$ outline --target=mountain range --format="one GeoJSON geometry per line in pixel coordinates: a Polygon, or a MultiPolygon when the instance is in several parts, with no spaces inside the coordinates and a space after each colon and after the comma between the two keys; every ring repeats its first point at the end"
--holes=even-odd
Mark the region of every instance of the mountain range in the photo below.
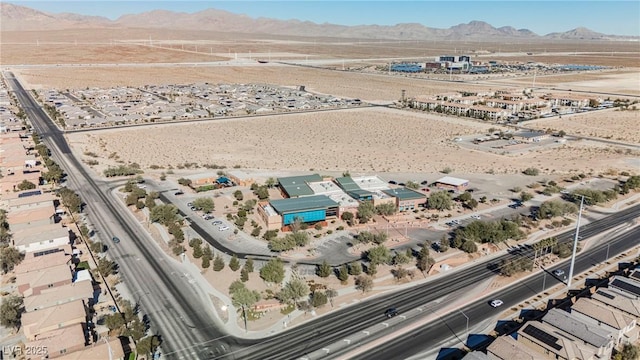
{"type": "Polygon", "coordinates": [[[269,18],[255,18],[216,9],[209,9],[193,13],[176,12],[164,10],[157,10],[136,14],[126,14],[115,20],[97,16],[89,16],[71,13],[62,13],[56,14],[39,11],[28,7],[2,2],[0,6],[0,27],[2,31],[33,31],[90,28],[109,28],[113,29],[134,28],[189,30],[297,36],[366,39],[409,40],[496,40],[513,38],[524,39],[606,40],[629,40],[638,38],[629,36],[607,35],[581,27],[564,32],[552,33],[541,36],[527,29],[518,29],[508,26],[496,28],[484,21],[472,21],[468,23],[456,25],[446,29],[432,28],[416,23],[404,23],[391,26],[373,25],[348,26],[325,23],[319,24],[308,21],[290,20],[280,20],[269,18]]]}

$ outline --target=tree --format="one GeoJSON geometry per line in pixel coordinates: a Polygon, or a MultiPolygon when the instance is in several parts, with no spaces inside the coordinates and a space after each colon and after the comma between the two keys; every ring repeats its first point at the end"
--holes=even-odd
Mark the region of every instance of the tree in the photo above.
{"type": "Polygon", "coordinates": [[[374,263],[370,263],[368,267],[367,268],[367,273],[368,275],[373,276],[376,274],[377,274],[377,265],[374,263]]]}
{"type": "Polygon", "coordinates": [[[453,203],[451,196],[448,192],[444,191],[434,192],[428,199],[427,202],[427,206],[431,209],[435,209],[440,211],[447,210],[451,210],[453,203]]]}
{"type": "Polygon", "coordinates": [[[150,210],[154,207],[156,206],[155,199],[158,198],[158,193],[156,192],[149,192],[145,198],[145,206],[150,210]]]}
{"type": "Polygon", "coordinates": [[[520,201],[522,202],[526,202],[532,199],[533,197],[533,195],[532,194],[528,192],[522,191],[520,194],[520,201]]]}
{"type": "Polygon", "coordinates": [[[332,307],[333,307],[333,298],[337,297],[338,296],[338,292],[334,289],[329,288],[329,289],[326,290],[325,293],[330,302],[332,307]]]}
{"type": "Polygon", "coordinates": [[[68,210],[72,214],[80,212],[82,204],[82,201],[78,194],[77,195],[74,191],[67,188],[62,188],[58,193],[61,199],[61,201],[68,210]]]}
{"type": "Polygon", "coordinates": [[[578,210],[576,204],[569,203],[559,200],[549,200],[551,201],[546,201],[541,204],[535,216],[539,219],[545,219],[554,217],[559,216],[563,216],[569,214],[577,213],[578,210]]]}
{"type": "Polygon", "coordinates": [[[393,264],[396,265],[406,264],[409,263],[410,259],[406,254],[407,253],[398,252],[393,258],[393,264]]]}
{"type": "Polygon", "coordinates": [[[229,268],[233,271],[235,272],[236,271],[240,268],[240,263],[236,255],[235,256],[234,254],[229,263],[229,268]]]}
{"type": "Polygon", "coordinates": [[[25,190],[35,189],[36,187],[36,185],[32,183],[27,180],[23,180],[22,182],[17,185],[18,190],[22,191],[25,190]]]}
{"type": "Polygon", "coordinates": [[[388,216],[393,215],[397,212],[397,208],[395,204],[396,203],[385,203],[375,206],[375,212],[379,215],[388,216]]]}
{"type": "Polygon", "coordinates": [[[405,185],[407,188],[416,190],[420,188],[420,185],[418,183],[411,181],[407,181],[405,185]]]}
{"type": "Polygon", "coordinates": [[[243,198],[243,194],[241,190],[237,190],[233,192],[233,195],[237,201],[243,201],[244,197],[243,198]]]}
{"type": "Polygon", "coordinates": [[[320,291],[314,291],[311,296],[310,302],[312,306],[317,308],[318,307],[324,306],[327,302],[327,295],[324,293],[320,291]]]}
{"type": "Polygon", "coordinates": [[[349,264],[349,274],[352,275],[357,276],[361,274],[362,272],[362,264],[358,261],[357,261],[349,264]]]}
{"type": "Polygon", "coordinates": [[[309,294],[309,287],[302,279],[294,278],[288,282],[287,282],[280,293],[279,298],[284,302],[293,301],[295,306],[298,307],[298,300],[307,297],[309,294]]]}
{"type": "Polygon", "coordinates": [[[254,266],[253,259],[249,257],[246,261],[244,266],[246,269],[248,273],[252,273],[254,270],[254,266]]]}
{"type": "Polygon", "coordinates": [[[97,267],[98,272],[103,276],[106,277],[113,273],[115,269],[115,263],[105,258],[99,258],[98,262],[97,267]]]}
{"type": "Polygon", "coordinates": [[[284,266],[283,262],[279,259],[275,258],[271,258],[260,270],[260,277],[266,282],[272,283],[279,284],[283,281],[285,273],[284,266]]]}
{"type": "Polygon", "coordinates": [[[155,352],[155,351],[160,344],[160,340],[157,335],[151,335],[140,339],[136,345],[136,350],[138,354],[149,355],[155,352]]]}
{"type": "Polygon", "coordinates": [[[618,352],[614,355],[612,359],[615,360],[637,360],[640,355],[640,347],[636,345],[629,344],[625,344],[622,349],[622,350],[618,352]]]}
{"type": "Polygon", "coordinates": [[[343,283],[344,283],[348,280],[349,276],[349,272],[347,266],[348,265],[342,265],[339,270],[337,276],[339,280],[343,283]]]}
{"type": "Polygon", "coordinates": [[[0,246],[0,265],[2,269],[5,274],[13,269],[17,265],[21,262],[24,256],[18,249],[12,246],[0,246]]]}
{"type": "Polygon", "coordinates": [[[247,282],[249,279],[249,274],[245,266],[241,269],[240,276],[240,280],[243,282],[247,282]]]}
{"type": "Polygon", "coordinates": [[[153,209],[150,209],[150,218],[152,222],[157,222],[167,226],[176,222],[177,220],[178,209],[172,204],[163,204],[155,206],[153,209]]]}
{"type": "Polygon", "coordinates": [[[254,192],[254,193],[260,200],[264,200],[269,198],[269,194],[268,190],[266,186],[259,186],[254,192]]]}
{"type": "Polygon", "coordinates": [[[201,197],[196,199],[192,201],[193,207],[194,207],[198,210],[202,211],[205,213],[209,213],[215,209],[215,204],[212,198],[208,197],[201,197]]]}
{"type": "Polygon", "coordinates": [[[370,249],[367,253],[367,257],[370,263],[377,265],[389,263],[391,256],[389,249],[382,245],[380,245],[370,249]]]}
{"type": "Polygon", "coordinates": [[[416,263],[416,267],[422,272],[428,271],[435,263],[435,259],[429,256],[424,256],[426,257],[421,257],[417,259],[416,263]]]}
{"type": "Polygon", "coordinates": [[[357,290],[361,290],[364,293],[370,291],[373,287],[373,282],[372,278],[366,275],[361,275],[356,278],[355,282],[355,286],[357,290]]]}
{"type": "Polygon", "coordinates": [[[232,302],[234,306],[241,308],[243,317],[245,324],[245,331],[247,324],[246,309],[251,307],[260,300],[260,293],[254,290],[249,290],[242,281],[235,280],[230,286],[229,291],[232,298],[232,302]]]}
{"type": "Polygon", "coordinates": [[[468,240],[464,242],[460,248],[464,251],[468,253],[473,253],[477,252],[477,246],[474,241],[473,241],[468,240]]]}
{"type": "Polygon", "coordinates": [[[131,336],[136,343],[145,335],[146,331],[146,325],[137,317],[128,324],[126,329],[123,334],[123,335],[127,336],[131,336]]]}
{"type": "Polygon", "coordinates": [[[114,314],[109,314],[104,317],[104,322],[108,329],[112,331],[115,330],[121,329],[125,324],[125,322],[122,314],[120,313],[112,313],[114,314]]]}
{"type": "Polygon", "coordinates": [[[273,188],[275,186],[276,182],[276,181],[273,177],[269,177],[265,182],[265,186],[268,188],[273,188]]]}
{"type": "Polygon", "coordinates": [[[213,269],[215,271],[222,271],[220,270],[224,269],[225,263],[223,258],[222,258],[220,254],[216,255],[215,260],[214,258],[213,269]]]}
{"type": "Polygon", "coordinates": [[[192,180],[184,178],[180,178],[177,180],[178,184],[185,186],[190,186],[192,184],[192,180]]]}
{"type": "Polygon", "coordinates": [[[357,209],[357,216],[360,223],[367,223],[373,216],[375,212],[375,210],[374,205],[372,201],[361,201],[357,209]]]}
{"type": "Polygon", "coordinates": [[[537,168],[529,167],[523,171],[523,174],[531,176],[535,176],[539,175],[539,171],[537,168]]]}
{"type": "Polygon", "coordinates": [[[14,295],[8,295],[4,297],[0,306],[0,325],[5,326],[3,327],[18,329],[20,325],[21,314],[24,310],[23,305],[23,301],[22,297],[14,295]]]}
{"type": "Polygon", "coordinates": [[[343,212],[341,216],[341,219],[347,223],[347,225],[352,226],[354,217],[353,213],[346,211],[347,212],[343,212]]]}
{"type": "Polygon", "coordinates": [[[331,275],[332,271],[332,269],[331,267],[325,259],[322,264],[318,266],[317,271],[317,275],[323,278],[325,278],[331,275]]]}

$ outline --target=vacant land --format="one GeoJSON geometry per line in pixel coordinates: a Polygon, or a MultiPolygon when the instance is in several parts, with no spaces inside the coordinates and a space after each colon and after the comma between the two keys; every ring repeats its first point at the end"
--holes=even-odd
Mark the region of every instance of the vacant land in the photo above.
{"type": "Polygon", "coordinates": [[[115,156],[108,160],[109,155],[116,154],[119,161],[137,163],[146,168],[152,165],[167,167],[185,163],[212,164],[261,169],[284,169],[304,171],[343,170],[374,172],[437,172],[448,167],[459,173],[517,173],[532,165],[547,173],[566,173],[570,171],[587,171],[586,167],[598,172],[614,168],[634,171],[631,155],[623,153],[612,159],[613,150],[606,147],[578,143],[547,151],[540,151],[514,156],[491,154],[459,148],[451,139],[460,135],[486,132],[490,125],[449,117],[439,117],[433,114],[408,112],[383,108],[371,108],[292,115],[280,115],[250,119],[229,119],[200,123],[146,126],[140,128],[69,134],[70,142],[81,152],[92,152],[101,156],[99,170],[109,164],[116,165],[115,156]]]}

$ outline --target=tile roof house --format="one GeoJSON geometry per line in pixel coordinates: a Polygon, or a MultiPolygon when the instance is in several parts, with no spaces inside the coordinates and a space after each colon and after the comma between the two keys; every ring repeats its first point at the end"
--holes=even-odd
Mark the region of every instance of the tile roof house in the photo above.
{"type": "Polygon", "coordinates": [[[86,324],[87,318],[87,314],[84,302],[81,299],[76,301],[67,303],[31,312],[27,312],[22,315],[21,321],[24,333],[26,338],[31,341],[39,339],[39,335],[57,329],[67,326],[78,324],[86,324]]]}
{"type": "Polygon", "coordinates": [[[26,355],[26,360],[48,358],[50,359],[57,358],[65,354],[84,349],[86,344],[85,331],[83,324],[74,324],[40,334],[37,339],[26,343],[24,348],[33,349],[42,349],[43,353],[30,355],[26,355]]]}
{"type": "Polygon", "coordinates": [[[9,212],[7,217],[7,221],[12,231],[16,231],[28,228],[55,223],[55,207],[53,203],[42,207],[9,212]]]}
{"type": "Polygon", "coordinates": [[[19,274],[42,270],[48,268],[65,264],[69,265],[71,262],[71,255],[63,251],[59,251],[53,253],[41,256],[31,256],[27,257],[19,264],[14,268],[15,273],[19,274]]]}
{"type": "Polygon", "coordinates": [[[34,295],[24,298],[24,303],[25,311],[29,312],[75,301],[80,300],[84,301],[87,304],[94,304],[97,297],[96,293],[100,292],[99,288],[95,291],[91,281],[87,280],[78,281],[57,287],[41,291],[39,295],[34,295]]]}
{"type": "Polygon", "coordinates": [[[599,288],[591,297],[591,298],[598,301],[607,306],[620,311],[632,317],[640,318],[640,300],[611,290],[606,288],[599,288]]]}
{"type": "Polygon", "coordinates": [[[598,327],[592,322],[576,316],[577,315],[555,308],[549,311],[542,319],[542,322],[562,331],[556,331],[571,339],[578,340],[593,347],[597,356],[605,358],[610,358],[614,345],[614,340],[612,332],[598,327]]]}
{"type": "Polygon", "coordinates": [[[536,352],[515,340],[512,336],[500,336],[487,347],[487,355],[490,360],[543,360],[547,358],[541,354],[536,352]]]}
{"type": "Polygon", "coordinates": [[[638,338],[638,334],[635,330],[636,326],[636,319],[619,311],[606,306],[595,300],[585,298],[581,298],[571,306],[571,313],[578,317],[592,322],[598,326],[614,334],[616,345],[622,343],[634,343],[638,338]]]}
{"type": "Polygon", "coordinates": [[[38,226],[13,232],[13,245],[19,250],[23,252],[37,252],[45,250],[63,247],[70,244],[70,234],[68,228],[62,227],[58,224],[48,224],[50,225],[38,226]]]}
{"type": "Polygon", "coordinates": [[[81,350],[66,354],[58,358],[61,360],[75,360],[98,359],[123,360],[125,356],[124,349],[121,342],[118,338],[107,340],[98,340],[98,342],[88,346],[81,350]]]}
{"type": "Polygon", "coordinates": [[[44,269],[20,274],[16,274],[16,285],[19,293],[25,297],[28,297],[34,295],[39,295],[44,290],[70,284],[73,278],[71,269],[68,265],[64,264],[44,269]]]}
{"type": "Polygon", "coordinates": [[[558,331],[555,327],[535,321],[528,321],[517,333],[517,341],[541,354],[546,354],[548,359],[555,359],[574,360],[578,359],[585,360],[592,360],[603,359],[595,355],[597,351],[595,347],[586,343],[576,341],[565,336],[564,332],[558,331]]]}

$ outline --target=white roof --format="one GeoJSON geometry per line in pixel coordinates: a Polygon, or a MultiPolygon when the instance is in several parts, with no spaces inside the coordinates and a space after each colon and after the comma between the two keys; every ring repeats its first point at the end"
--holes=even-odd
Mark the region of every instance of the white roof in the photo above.
{"type": "Polygon", "coordinates": [[[458,186],[466,184],[470,181],[469,180],[463,179],[447,176],[444,177],[439,179],[435,182],[456,186],[458,186]]]}

